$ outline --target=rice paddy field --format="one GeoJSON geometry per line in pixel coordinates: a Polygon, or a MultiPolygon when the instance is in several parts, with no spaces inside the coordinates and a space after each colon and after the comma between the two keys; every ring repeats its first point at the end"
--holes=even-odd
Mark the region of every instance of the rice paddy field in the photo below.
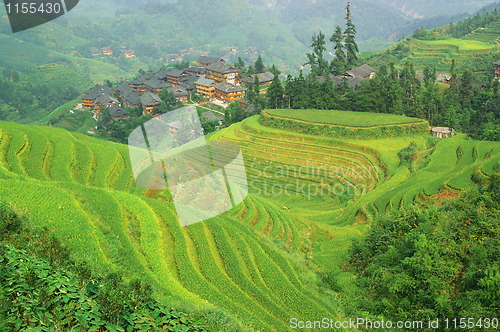
{"type": "MultiPolygon", "coordinates": [[[[364,234],[374,218],[444,192],[457,193],[475,186],[473,176],[488,177],[498,171],[500,163],[500,143],[462,140],[458,137],[440,140],[436,145],[429,144],[430,135],[424,134],[375,139],[343,139],[306,134],[263,126],[258,115],[214,133],[208,141],[236,143],[242,150],[247,171],[249,194],[241,204],[222,215],[187,227],[180,227],[171,198],[159,191],[136,187],[130,164],[127,146],[99,140],[57,128],[24,126],[0,121],[0,197],[28,213],[34,223],[48,228],[72,249],[75,256],[87,260],[100,272],[123,271],[132,277],[140,277],[154,286],[156,298],[168,304],[185,303],[200,309],[219,308],[243,323],[250,331],[288,331],[290,317],[312,320],[344,318],[335,292],[318,287],[311,275],[324,271],[337,271],[337,281],[347,285],[353,283],[353,276],[340,270],[340,265],[352,240],[364,234]],[[412,142],[418,145],[419,157],[411,168],[400,166],[397,153],[412,142]]],[[[366,119],[365,123],[374,123],[379,119],[366,119]]]]}

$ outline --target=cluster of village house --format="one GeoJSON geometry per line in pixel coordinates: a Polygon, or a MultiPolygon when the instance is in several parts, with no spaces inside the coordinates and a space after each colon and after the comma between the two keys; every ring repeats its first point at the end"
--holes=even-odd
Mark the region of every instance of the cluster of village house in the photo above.
{"type": "MultiPolygon", "coordinates": [[[[209,100],[216,100],[225,105],[244,98],[245,90],[242,85],[253,82],[256,75],[260,84],[270,83],[275,76],[268,72],[254,75],[240,81],[239,72],[233,66],[227,65],[223,59],[215,57],[200,56],[196,65],[183,69],[161,70],[151,75],[143,75],[131,81],[127,81],[113,87],[103,86],[98,86],[84,92],[82,99],[84,107],[93,109],[95,114],[99,114],[103,108],[109,108],[110,117],[115,120],[128,117],[125,107],[136,108],[141,104],[144,114],[155,114],[162,101],[159,96],[160,92],[166,90],[173,93],[180,102],[187,102],[191,91],[203,95],[209,100]],[[117,99],[121,99],[122,103],[117,99]]],[[[216,121],[219,117],[209,111],[206,117],[216,121]]]]}

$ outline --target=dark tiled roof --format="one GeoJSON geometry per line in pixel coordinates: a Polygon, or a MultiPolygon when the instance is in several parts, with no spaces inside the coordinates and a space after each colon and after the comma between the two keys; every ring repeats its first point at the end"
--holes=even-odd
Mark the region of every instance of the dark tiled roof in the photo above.
{"type": "Polygon", "coordinates": [[[203,86],[212,86],[214,85],[214,81],[205,77],[201,77],[194,83],[203,86]]]}
{"type": "Polygon", "coordinates": [[[223,59],[218,57],[200,56],[197,61],[197,62],[202,63],[209,63],[209,64],[221,61],[223,59]]]}
{"type": "Polygon", "coordinates": [[[167,76],[174,77],[181,77],[183,73],[183,71],[175,68],[170,70],[167,73],[166,72],[167,76]]]}
{"type": "Polygon", "coordinates": [[[171,87],[167,90],[170,92],[173,92],[176,97],[187,97],[189,94],[186,89],[180,86],[174,86],[176,87],[171,87]]]}
{"type": "Polygon", "coordinates": [[[122,83],[113,87],[111,87],[110,91],[113,92],[117,91],[121,93],[122,93],[127,90],[130,89],[128,80],[122,83]]]}
{"type": "Polygon", "coordinates": [[[163,89],[170,86],[170,85],[159,80],[158,78],[154,77],[144,83],[146,86],[152,89],[163,89]]]}
{"type": "Polygon", "coordinates": [[[109,94],[111,89],[110,88],[109,86],[105,85],[100,85],[102,86],[97,86],[85,91],[84,93],[88,95],[94,95],[96,99],[100,94],[104,93],[108,93],[109,94]]]}
{"type": "Polygon", "coordinates": [[[495,61],[497,62],[493,62],[494,65],[500,65],[500,61],[495,61]]]}
{"type": "Polygon", "coordinates": [[[186,73],[193,74],[197,74],[201,75],[205,74],[206,70],[206,68],[202,66],[191,66],[189,67],[184,69],[185,74],[186,73]]]}
{"type": "Polygon", "coordinates": [[[215,84],[215,88],[220,91],[227,93],[244,91],[245,89],[240,86],[238,86],[231,84],[227,82],[221,82],[217,84],[215,84]]]}
{"type": "Polygon", "coordinates": [[[151,77],[148,75],[143,75],[129,82],[130,85],[138,85],[143,84],[151,77]]]}
{"type": "Polygon", "coordinates": [[[113,118],[115,118],[127,116],[129,115],[125,110],[118,106],[114,105],[110,107],[108,111],[110,116],[113,118]]]}
{"type": "Polygon", "coordinates": [[[238,72],[233,67],[220,63],[211,63],[207,68],[207,70],[215,72],[224,74],[227,73],[238,72]]]}
{"type": "MultiPolygon", "coordinates": [[[[342,83],[343,79],[346,79],[349,86],[353,88],[357,86],[365,79],[359,76],[358,77],[340,76],[335,76],[332,74],[330,74],[330,79],[334,85],[338,85],[338,84],[342,83]]],[[[325,81],[325,77],[319,76],[317,78],[318,82],[322,83],[325,81]]]]}
{"type": "Polygon", "coordinates": [[[132,105],[139,105],[141,102],[140,97],[141,99],[141,95],[140,93],[133,90],[128,93],[123,95],[123,99],[128,103],[132,105]]]}
{"type": "Polygon", "coordinates": [[[255,74],[243,79],[242,82],[244,82],[247,84],[253,84],[254,82],[255,76],[257,76],[260,84],[271,81],[274,79],[274,74],[270,72],[263,72],[265,73],[255,74]]]}
{"type": "Polygon", "coordinates": [[[154,106],[159,105],[162,101],[158,96],[149,92],[146,92],[145,94],[140,97],[140,101],[143,105],[148,106],[154,106]]]}
{"type": "Polygon", "coordinates": [[[96,99],[94,103],[97,104],[104,105],[112,103],[118,103],[118,100],[117,100],[109,95],[104,93],[103,93],[96,99]]]}
{"type": "Polygon", "coordinates": [[[162,69],[163,70],[160,70],[153,75],[157,77],[157,78],[162,80],[166,79],[167,75],[167,71],[162,69]]]}
{"type": "Polygon", "coordinates": [[[348,71],[343,75],[347,75],[352,77],[356,77],[361,76],[359,77],[365,78],[369,77],[372,73],[377,72],[373,68],[366,64],[348,71]]]}
{"type": "Polygon", "coordinates": [[[224,119],[223,117],[219,115],[215,115],[212,111],[208,111],[208,112],[203,113],[202,112],[201,117],[206,119],[207,120],[216,121],[220,121],[224,119]]]}

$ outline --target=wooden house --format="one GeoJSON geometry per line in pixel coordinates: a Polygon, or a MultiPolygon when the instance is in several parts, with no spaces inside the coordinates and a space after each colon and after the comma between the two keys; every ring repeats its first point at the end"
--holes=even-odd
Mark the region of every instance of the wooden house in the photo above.
{"type": "Polygon", "coordinates": [[[137,108],[141,103],[141,93],[138,92],[134,90],[129,90],[123,94],[122,100],[123,102],[123,106],[133,108],[137,108]]]}
{"type": "Polygon", "coordinates": [[[498,62],[493,62],[495,73],[495,78],[500,78],[500,61],[496,61],[498,62]]]}
{"type": "Polygon", "coordinates": [[[108,55],[112,56],[113,54],[113,52],[111,48],[109,47],[105,47],[101,48],[101,50],[102,54],[107,55],[108,55]]]}
{"type": "Polygon", "coordinates": [[[109,94],[103,93],[94,101],[93,107],[95,112],[98,113],[100,112],[102,108],[114,106],[112,105],[119,105],[119,101],[116,99],[110,96],[109,94]]]}
{"type": "Polygon", "coordinates": [[[205,75],[206,71],[206,67],[200,66],[188,66],[190,67],[186,68],[183,70],[184,74],[191,76],[202,77],[200,76],[205,75]]]}
{"type": "Polygon", "coordinates": [[[108,111],[110,116],[112,120],[119,120],[124,119],[129,117],[129,114],[122,108],[116,105],[112,105],[114,106],[109,107],[108,111]]]}
{"type": "Polygon", "coordinates": [[[108,94],[112,94],[109,86],[105,85],[101,86],[97,86],[85,91],[83,96],[82,97],[82,102],[84,107],[87,108],[93,108],[95,100],[104,93],[108,94]]]}
{"type": "Polygon", "coordinates": [[[259,82],[259,85],[263,85],[268,84],[272,82],[274,78],[274,74],[270,72],[263,72],[265,73],[255,74],[241,80],[241,84],[247,86],[252,84],[255,82],[255,78],[256,76],[259,82]]]}
{"type": "Polygon", "coordinates": [[[196,92],[197,94],[201,94],[210,99],[212,99],[215,95],[215,85],[214,87],[215,82],[212,80],[205,77],[200,77],[195,83],[196,88],[196,92]]]}
{"type": "Polygon", "coordinates": [[[135,53],[134,50],[130,49],[129,50],[125,50],[124,53],[125,57],[129,58],[131,57],[135,57],[135,53]]]}
{"type": "Polygon", "coordinates": [[[234,85],[238,83],[238,71],[234,67],[230,66],[220,63],[213,63],[207,67],[207,72],[206,77],[213,80],[217,83],[223,82],[227,82],[234,85]]]}
{"type": "Polygon", "coordinates": [[[340,76],[342,76],[354,78],[356,77],[360,77],[364,79],[371,79],[376,75],[376,71],[373,68],[366,64],[365,64],[361,66],[345,72],[345,73],[340,76]]]}
{"type": "Polygon", "coordinates": [[[147,89],[145,84],[148,79],[150,79],[150,76],[148,75],[143,75],[129,82],[129,87],[139,92],[145,92],[146,90],[147,89]]]}
{"type": "Polygon", "coordinates": [[[228,104],[232,103],[234,101],[239,100],[243,98],[245,94],[245,90],[243,87],[239,86],[226,82],[215,83],[215,95],[216,99],[225,103],[228,104]]]}
{"type": "Polygon", "coordinates": [[[94,49],[96,48],[90,50],[91,56],[96,56],[101,54],[101,51],[98,49],[94,49]]]}
{"type": "Polygon", "coordinates": [[[141,96],[140,99],[141,104],[143,108],[143,114],[150,114],[155,112],[159,107],[162,101],[156,94],[153,94],[149,92],[147,92],[141,96]]]}
{"type": "Polygon", "coordinates": [[[178,69],[171,69],[170,71],[166,72],[167,82],[172,85],[178,85],[179,83],[180,78],[183,76],[183,71],[178,69]]]}
{"type": "Polygon", "coordinates": [[[207,67],[212,64],[215,63],[220,63],[225,64],[225,61],[221,58],[217,57],[201,56],[200,56],[197,61],[197,65],[207,67]]]}
{"type": "Polygon", "coordinates": [[[176,98],[177,99],[182,102],[188,102],[189,98],[189,94],[187,90],[184,88],[180,86],[174,86],[169,88],[168,87],[168,91],[173,93],[176,98]]]}
{"type": "Polygon", "coordinates": [[[163,82],[157,78],[153,77],[143,83],[146,89],[146,91],[148,91],[155,94],[159,94],[161,92],[166,88],[167,88],[171,86],[167,83],[163,82]]]}

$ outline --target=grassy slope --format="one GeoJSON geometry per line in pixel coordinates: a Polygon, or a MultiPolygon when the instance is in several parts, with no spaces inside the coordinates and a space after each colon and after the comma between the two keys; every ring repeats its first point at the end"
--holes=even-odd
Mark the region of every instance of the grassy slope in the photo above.
{"type": "Polygon", "coordinates": [[[319,110],[303,110],[281,109],[279,110],[267,110],[269,114],[285,118],[295,119],[308,122],[327,124],[331,124],[343,126],[358,127],[366,127],[383,125],[416,123],[424,121],[420,119],[389,114],[353,112],[347,111],[319,110]]]}
{"type": "MultiPolygon", "coordinates": [[[[349,245],[349,240],[362,234],[376,215],[386,214],[445,190],[459,191],[476,186],[471,179],[473,171],[480,170],[489,176],[497,171],[500,164],[500,143],[465,140],[459,137],[443,139],[433,149],[427,146],[430,135],[407,136],[370,140],[331,139],[264,127],[255,116],[214,135],[211,139],[233,142],[241,146],[245,156],[250,175],[257,186],[259,177],[269,184],[278,184],[284,186],[287,181],[293,184],[298,178],[282,178],[279,168],[304,167],[302,174],[298,176],[300,183],[320,185],[337,181],[347,188],[354,184],[367,189],[363,195],[356,195],[354,191],[347,190],[345,195],[287,195],[268,187],[268,192],[259,191],[260,196],[291,214],[296,223],[307,225],[308,238],[311,242],[311,257],[322,269],[335,271],[346,286],[352,282],[349,276],[341,273],[339,266],[349,245]],[[397,153],[414,141],[420,151],[412,170],[400,165],[397,153]],[[338,173],[325,174],[317,170],[323,166],[338,173]]],[[[270,231],[264,228],[264,233],[270,231]]]]}
{"type": "Polygon", "coordinates": [[[285,331],[289,317],[338,317],[337,312],[314,287],[304,283],[300,275],[308,268],[302,267],[260,236],[259,230],[248,226],[256,223],[280,225],[280,231],[273,233],[278,239],[285,239],[290,245],[290,251],[300,253],[308,250],[310,244],[302,231],[308,227],[302,223],[297,226],[290,216],[260,197],[250,197],[231,213],[182,229],[175,217],[173,204],[165,200],[152,198],[156,195],[135,186],[128,160],[128,150],[126,146],[94,139],[60,129],[45,127],[33,127],[1,122],[0,129],[0,198],[13,203],[19,210],[26,210],[37,224],[48,227],[70,247],[78,258],[84,258],[101,271],[123,270],[153,284],[159,298],[175,306],[176,301],[202,308],[216,306],[231,313],[247,325],[263,331],[285,331]]]}
{"type": "Polygon", "coordinates": [[[411,37],[405,39],[399,42],[395,45],[367,59],[368,63],[377,67],[383,64],[387,64],[394,62],[401,67],[409,59],[418,71],[427,65],[434,66],[439,71],[449,71],[451,64],[453,58],[459,68],[471,61],[471,59],[478,55],[498,52],[498,37],[500,33],[500,22],[495,22],[483,29],[479,29],[460,39],[452,38],[428,41],[429,40],[418,40],[411,37]],[[400,52],[396,50],[406,46],[407,50],[400,52]]]}

